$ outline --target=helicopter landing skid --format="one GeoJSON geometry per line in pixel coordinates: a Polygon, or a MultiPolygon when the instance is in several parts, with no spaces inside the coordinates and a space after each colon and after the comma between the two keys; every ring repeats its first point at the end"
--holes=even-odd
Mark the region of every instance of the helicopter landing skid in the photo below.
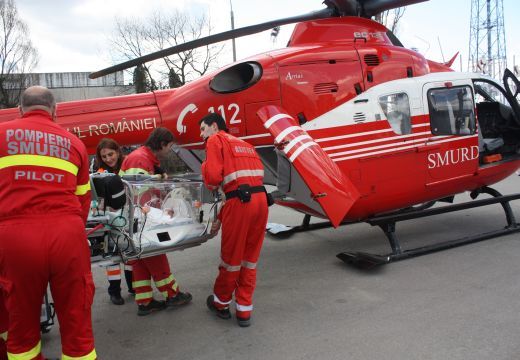
{"type": "Polygon", "coordinates": [[[509,201],[520,199],[520,193],[504,196],[494,189],[488,187],[484,187],[470,193],[473,200],[481,193],[491,194],[493,198],[472,201],[451,205],[441,207],[380,216],[369,219],[367,222],[374,226],[379,226],[388,238],[392,252],[388,254],[384,255],[373,254],[361,252],[344,252],[337,254],[338,258],[347,263],[366,269],[385,264],[452,248],[485,240],[504,235],[520,231],[520,224],[516,223],[509,201]],[[395,225],[397,222],[462,210],[495,204],[500,202],[505,212],[507,223],[505,228],[476,235],[407,250],[402,250],[400,243],[395,233],[395,225]]]}

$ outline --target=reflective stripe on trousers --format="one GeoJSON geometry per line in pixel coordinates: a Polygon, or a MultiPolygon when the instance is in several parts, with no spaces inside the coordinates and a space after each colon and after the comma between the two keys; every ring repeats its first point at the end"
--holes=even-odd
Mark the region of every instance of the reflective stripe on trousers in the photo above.
{"type": "Polygon", "coordinates": [[[257,263],[250,262],[244,261],[241,262],[241,265],[233,266],[226,263],[221,259],[221,262],[219,266],[223,267],[224,268],[228,271],[231,272],[240,271],[242,267],[252,269],[256,269],[256,267],[257,263]]]}
{"type": "Polygon", "coordinates": [[[237,315],[241,317],[248,317],[252,308],[252,299],[256,283],[256,267],[264,237],[268,214],[265,193],[254,193],[251,197],[251,201],[247,203],[242,203],[237,199],[228,200],[222,209],[222,226],[221,263],[219,267],[219,274],[214,284],[215,303],[216,308],[223,308],[232,300],[233,292],[238,307],[242,306],[246,307],[238,309],[237,315]],[[244,311],[239,309],[249,309],[244,311]]]}
{"type": "Polygon", "coordinates": [[[41,341],[39,341],[36,346],[35,346],[28,351],[21,353],[12,353],[8,352],[8,359],[11,360],[31,360],[41,354],[41,341]]]}
{"type": "Polygon", "coordinates": [[[91,318],[91,307],[95,289],[92,277],[88,245],[84,230],[84,223],[82,217],[75,215],[60,215],[60,216],[31,219],[25,221],[3,222],[0,226],[0,241],[3,251],[2,266],[0,270],[0,281],[2,292],[7,293],[3,301],[9,316],[7,349],[10,359],[35,358],[40,352],[40,313],[43,299],[49,283],[60,325],[62,351],[67,356],[80,359],[95,354],[91,318]],[[18,242],[4,241],[16,237],[18,242]],[[53,269],[52,278],[49,269],[53,269]]]}
{"type": "Polygon", "coordinates": [[[95,350],[92,350],[89,354],[82,356],[68,356],[64,354],[62,354],[62,360],[93,360],[97,359],[97,355],[95,350]]]}
{"type": "Polygon", "coordinates": [[[138,304],[146,304],[151,301],[153,296],[151,284],[151,278],[153,278],[157,288],[163,295],[166,298],[175,296],[179,290],[178,284],[170,271],[170,266],[167,258],[165,254],[137,260],[133,265],[133,287],[136,293],[135,299],[138,304]]]}

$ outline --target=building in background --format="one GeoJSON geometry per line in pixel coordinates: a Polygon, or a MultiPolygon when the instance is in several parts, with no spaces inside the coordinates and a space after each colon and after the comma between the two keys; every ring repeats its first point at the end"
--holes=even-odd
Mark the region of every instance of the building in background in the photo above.
{"type": "Polygon", "coordinates": [[[49,88],[53,93],[57,102],[61,102],[115,96],[131,94],[135,93],[135,89],[133,85],[124,85],[123,70],[97,79],[89,79],[89,72],[42,73],[36,73],[26,74],[28,86],[40,85],[49,88]]]}

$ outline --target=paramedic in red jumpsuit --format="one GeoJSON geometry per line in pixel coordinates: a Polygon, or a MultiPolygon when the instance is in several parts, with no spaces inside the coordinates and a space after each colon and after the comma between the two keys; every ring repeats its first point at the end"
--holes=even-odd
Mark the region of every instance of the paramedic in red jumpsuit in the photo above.
{"type": "Polygon", "coordinates": [[[209,296],[207,300],[207,306],[221,318],[227,319],[231,317],[229,307],[234,292],[236,307],[236,315],[238,323],[242,328],[250,325],[250,318],[253,307],[252,299],[256,284],[256,268],[264,237],[268,214],[267,198],[263,185],[263,165],[253,146],[227,133],[227,129],[224,120],[220,115],[212,113],[200,120],[200,126],[201,136],[206,143],[206,159],[202,165],[202,174],[204,182],[211,191],[221,187],[226,195],[226,201],[219,214],[219,219],[222,224],[221,247],[221,262],[219,266],[219,273],[214,285],[214,294],[209,296]],[[248,185],[250,189],[250,200],[246,201],[238,196],[239,187],[243,187],[248,185]]]}
{"type": "MultiPolygon", "coordinates": [[[[101,139],[96,148],[96,165],[98,166],[97,173],[110,173],[119,174],[120,169],[124,158],[121,147],[116,141],[110,138],[101,139]]],[[[106,272],[109,283],[108,292],[111,302],[116,305],[124,305],[124,300],[121,295],[121,264],[117,263],[115,264],[106,265],[106,272]]],[[[126,262],[124,265],[124,272],[129,294],[136,295],[132,287],[132,266],[126,262]]]]}
{"type": "Polygon", "coordinates": [[[49,283],[60,326],[62,350],[62,359],[96,359],[91,319],[91,309],[94,293],[94,286],[91,272],[90,255],[85,230],[85,223],[88,216],[90,201],[89,164],[85,146],[79,139],[55,123],[56,104],[52,93],[44,87],[35,86],[26,89],[21,98],[21,118],[0,124],[0,287],[7,314],[0,315],[0,337],[7,340],[7,352],[10,359],[42,359],[40,333],[40,314],[42,299],[49,283]]]}
{"type": "MultiPolygon", "coordinates": [[[[161,310],[167,307],[175,307],[187,304],[191,301],[192,297],[190,293],[186,292],[181,292],[175,278],[171,272],[169,263],[165,254],[139,259],[132,263],[133,269],[133,280],[132,284],[135,292],[135,299],[138,306],[138,315],[142,316],[147,315],[154,311],[161,310]],[[156,287],[163,295],[167,301],[158,301],[153,298],[153,292],[151,278],[153,278],[156,287]]],[[[125,175],[141,174],[146,175],[155,175],[160,164],[158,158],[164,157],[170,152],[174,142],[173,134],[167,128],[159,127],[154,130],[149,136],[144,145],[130,153],[123,161],[120,174],[125,175]]]]}

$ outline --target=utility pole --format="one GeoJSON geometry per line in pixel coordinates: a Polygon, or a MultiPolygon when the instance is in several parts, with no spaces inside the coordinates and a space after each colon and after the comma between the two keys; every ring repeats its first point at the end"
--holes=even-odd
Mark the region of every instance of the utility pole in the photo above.
{"type": "MultiPolygon", "coordinates": [[[[232,5],[232,1],[230,0],[230,5],[231,13],[230,11],[231,25],[231,30],[234,30],[234,17],[232,5]]],[[[233,62],[236,62],[236,52],[235,39],[233,36],[232,41],[233,60],[233,62]]]]}
{"type": "Polygon", "coordinates": [[[478,72],[485,73],[497,79],[501,78],[507,66],[507,55],[505,39],[504,14],[503,9],[503,0],[472,0],[471,5],[470,35],[468,65],[468,70],[478,72]]]}

